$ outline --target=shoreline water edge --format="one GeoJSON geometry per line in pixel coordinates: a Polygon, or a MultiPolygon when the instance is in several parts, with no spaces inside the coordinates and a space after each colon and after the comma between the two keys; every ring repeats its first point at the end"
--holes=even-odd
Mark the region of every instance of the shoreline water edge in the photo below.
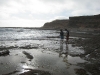
{"type": "MultiPolygon", "coordinates": [[[[9,51],[9,53],[5,55],[1,55],[0,58],[0,75],[91,75],[94,73],[90,72],[93,70],[87,70],[93,62],[93,60],[96,60],[96,58],[90,60],[90,55],[92,58],[91,53],[89,56],[89,51],[86,55],[86,49],[85,44],[87,44],[87,42],[85,40],[90,38],[94,36],[94,34],[89,32],[82,32],[78,31],[76,32],[70,31],[71,34],[69,38],[69,42],[67,45],[65,38],[63,43],[60,42],[59,34],[59,30],[46,30],[26,28],[0,28],[0,53],[7,51],[9,51]],[[84,42],[83,43],[83,44],[80,43],[84,42]],[[76,33],[76,37],[75,35],[76,33]]],[[[99,64],[99,62],[94,62],[98,65],[93,64],[93,68],[94,66],[96,68],[99,64]]],[[[93,72],[100,75],[99,70],[99,69],[98,69],[93,72]]],[[[99,36],[100,33],[99,33],[95,35],[98,36],[99,36]]],[[[98,46],[99,48],[99,44],[98,42],[98,46]]]]}

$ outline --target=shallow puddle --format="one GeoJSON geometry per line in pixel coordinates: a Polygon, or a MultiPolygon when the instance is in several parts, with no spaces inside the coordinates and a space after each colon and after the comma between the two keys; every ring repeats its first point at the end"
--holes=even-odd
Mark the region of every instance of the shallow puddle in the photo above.
{"type": "Polygon", "coordinates": [[[47,51],[43,49],[28,49],[30,50],[24,49],[16,49],[14,50],[10,50],[10,55],[3,57],[4,56],[0,57],[0,74],[4,74],[13,73],[10,75],[13,75],[23,73],[29,71],[30,69],[37,70],[47,71],[54,75],[75,75],[74,69],[77,68],[78,68],[77,63],[84,63],[85,61],[79,57],[73,57],[67,54],[63,54],[62,52],[62,54],[52,51],[47,51]],[[31,61],[29,58],[28,59],[24,53],[23,55],[23,51],[25,51],[34,57],[33,58],[31,61]]]}

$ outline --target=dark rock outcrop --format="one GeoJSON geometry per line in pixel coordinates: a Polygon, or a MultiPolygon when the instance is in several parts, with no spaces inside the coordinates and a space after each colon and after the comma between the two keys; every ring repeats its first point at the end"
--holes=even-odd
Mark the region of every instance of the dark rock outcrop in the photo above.
{"type": "Polygon", "coordinates": [[[4,51],[0,51],[0,56],[2,56],[9,55],[10,51],[8,50],[2,50],[4,51]]]}
{"type": "Polygon", "coordinates": [[[33,56],[28,53],[29,52],[23,51],[23,54],[25,54],[27,58],[31,60],[32,58],[33,60],[33,56]]]}

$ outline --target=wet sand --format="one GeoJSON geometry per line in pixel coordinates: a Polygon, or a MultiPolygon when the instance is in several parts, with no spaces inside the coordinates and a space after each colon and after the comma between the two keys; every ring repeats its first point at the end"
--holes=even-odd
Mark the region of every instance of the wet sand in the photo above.
{"type": "MultiPolygon", "coordinates": [[[[16,74],[23,75],[39,75],[37,74],[44,75],[76,75],[75,70],[75,69],[80,68],[82,68],[76,64],[81,63],[88,62],[82,59],[78,56],[71,56],[72,54],[75,55],[84,53],[85,52],[81,49],[77,47],[73,47],[72,44],[67,44],[67,46],[65,42],[64,41],[62,45],[61,46],[60,40],[31,40],[29,41],[24,42],[25,44],[25,45],[20,44],[19,43],[20,47],[15,46],[17,45],[15,44],[19,42],[20,41],[12,42],[12,49],[10,45],[9,47],[11,48],[9,48],[10,54],[6,56],[0,56],[0,74],[5,75],[18,75],[16,74]],[[25,43],[29,43],[30,41],[30,45],[26,45],[27,44],[25,43]],[[35,41],[35,45],[34,43],[35,41]],[[33,73],[35,74],[32,74],[33,73]]],[[[10,42],[11,41],[7,42],[10,43],[10,42]]]]}
{"type": "MultiPolygon", "coordinates": [[[[99,46],[100,47],[98,39],[96,42],[95,40],[95,44],[98,40],[98,43],[96,44],[91,45],[93,38],[90,42],[90,40],[84,43],[82,42],[84,41],[81,40],[90,38],[99,34],[88,32],[90,33],[77,31],[75,32],[70,32],[70,38],[68,44],[66,44],[66,40],[64,38],[63,44],[60,40],[59,36],[59,31],[53,30],[55,31],[48,31],[47,29],[47,33],[45,30],[40,31],[34,30],[23,30],[23,31],[16,33],[18,32],[15,32],[17,37],[20,32],[20,34],[18,38],[15,38],[15,34],[13,37],[15,39],[8,39],[9,37],[6,39],[0,40],[0,50],[8,50],[10,51],[9,55],[0,56],[0,75],[92,75],[92,71],[93,72],[99,75],[99,66],[98,68],[98,72],[97,69],[97,65],[98,67],[100,62],[96,62],[98,65],[94,64],[92,66],[92,63],[98,59],[96,58],[90,58],[92,61],[92,62],[89,60],[88,59],[94,55],[95,57],[95,53],[97,56],[99,51],[97,53],[90,51],[93,49],[94,51],[94,46],[97,50],[99,46]],[[86,51],[93,52],[90,54],[84,55],[86,51]],[[38,33],[37,37],[32,37],[35,36],[36,36],[36,32],[38,33]],[[84,46],[88,48],[86,49],[87,48],[84,49],[83,47],[84,46]],[[29,34],[29,31],[30,31],[31,34],[29,34]],[[41,33],[44,33],[42,36],[41,33]],[[96,69],[94,72],[94,68],[96,69]],[[28,33],[27,35],[24,34],[28,33]],[[84,44],[83,45],[82,47],[82,43],[84,44]],[[34,36],[33,34],[34,32],[34,36]],[[25,37],[27,38],[24,38],[25,37]]],[[[11,36],[10,33],[9,36],[11,36]]],[[[14,31],[16,31],[15,29],[14,31]]],[[[97,39],[96,37],[95,39],[97,39]]],[[[99,61],[99,59],[97,60],[99,61]]]]}

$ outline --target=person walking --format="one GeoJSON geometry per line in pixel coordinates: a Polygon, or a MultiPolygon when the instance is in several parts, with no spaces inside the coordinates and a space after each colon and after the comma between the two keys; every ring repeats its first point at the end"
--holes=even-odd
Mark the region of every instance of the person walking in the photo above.
{"type": "Polygon", "coordinates": [[[66,32],[66,44],[68,42],[69,38],[69,32],[66,28],[65,30],[66,32]]]}

